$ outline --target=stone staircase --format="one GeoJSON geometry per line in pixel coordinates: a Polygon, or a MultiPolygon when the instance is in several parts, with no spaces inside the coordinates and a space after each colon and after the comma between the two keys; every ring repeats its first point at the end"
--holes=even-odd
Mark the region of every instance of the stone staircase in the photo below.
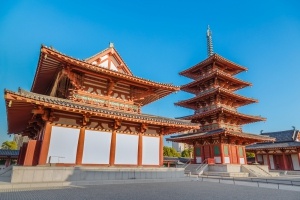
{"type": "Polygon", "coordinates": [[[186,174],[200,175],[201,174],[204,172],[208,165],[206,164],[190,164],[186,166],[184,172],[186,174]]]}
{"type": "Polygon", "coordinates": [[[256,165],[243,165],[242,167],[242,171],[247,172],[248,172],[250,176],[255,177],[270,177],[279,176],[279,173],[274,173],[268,172],[270,171],[266,168],[256,165]]]}

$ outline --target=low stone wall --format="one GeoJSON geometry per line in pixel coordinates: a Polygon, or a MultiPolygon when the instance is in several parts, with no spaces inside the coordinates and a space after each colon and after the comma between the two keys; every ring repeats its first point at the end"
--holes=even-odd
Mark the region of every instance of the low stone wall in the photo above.
{"type": "Polygon", "coordinates": [[[183,168],[103,168],[81,167],[36,167],[14,166],[12,172],[11,183],[29,183],[46,182],[83,181],[121,180],[140,179],[165,179],[180,178],[185,177],[183,168]]]}

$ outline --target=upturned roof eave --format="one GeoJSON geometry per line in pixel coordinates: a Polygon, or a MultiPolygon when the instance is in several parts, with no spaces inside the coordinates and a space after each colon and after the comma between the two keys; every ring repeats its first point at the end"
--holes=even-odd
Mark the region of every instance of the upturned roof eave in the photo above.
{"type": "Polygon", "coordinates": [[[186,76],[186,75],[191,72],[191,71],[201,67],[205,66],[210,63],[214,61],[224,62],[229,65],[238,69],[239,69],[237,73],[234,74],[236,74],[242,71],[246,71],[248,70],[247,68],[237,64],[223,57],[218,54],[215,53],[206,59],[189,68],[185,70],[180,72],[179,74],[186,77],[190,78],[192,77],[186,76]]]}
{"type": "Polygon", "coordinates": [[[69,59],[69,62],[74,61],[74,63],[72,62],[73,65],[79,67],[86,69],[91,71],[104,73],[110,76],[115,76],[119,78],[125,79],[129,81],[136,81],[153,87],[154,86],[163,88],[168,90],[172,90],[172,92],[179,91],[180,87],[179,86],[175,86],[171,84],[168,84],[156,82],[150,80],[135,76],[131,75],[129,75],[115,71],[103,68],[104,67],[98,67],[92,64],[88,63],[83,60],[77,59],[62,53],[52,48],[47,47],[43,45],[41,47],[39,59],[35,75],[31,89],[34,93],[35,90],[37,78],[39,75],[41,68],[41,62],[43,58],[44,60],[43,54],[50,54],[54,56],[57,54],[62,57],[60,59],[64,58],[69,59]]]}
{"type": "MultiPolygon", "coordinates": [[[[70,108],[73,112],[77,113],[88,112],[96,116],[101,116],[97,114],[103,115],[105,117],[113,116],[114,119],[118,119],[130,121],[138,121],[155,125],[159,125],[168,126],[176,128],[183,128],[185,130],[198,129],[199,125],[186,120],[181,120],[164,117],[157,116],[153,115],[133,113],[106,109],[95,106],[89,105],[55,97],[51,97],[46,95],[43,95],[25,91],[20,89],[19,92],[13,92],[9,90],[5,90],[5,101],[12,101],[12,106],[14,106],[13,101],[22,101],[26,103],[31,105],[33,104],[40,105],[53,108],[54,109],[61,107],[70,108]]],[[[7,106],[7,112],[9,112],[9,108],[7,106]]]]}

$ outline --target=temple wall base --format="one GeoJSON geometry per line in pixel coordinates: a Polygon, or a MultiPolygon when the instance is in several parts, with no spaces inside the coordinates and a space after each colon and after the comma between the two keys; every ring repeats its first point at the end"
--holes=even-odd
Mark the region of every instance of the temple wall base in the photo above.
{"type": "Polygon", "coordinates": [[[84,167],[47,167],[49,166],[38,167],[14,166],[12,170],[11,183],[30,183],[53,182],[62,182],[67,181],[71,182],[82,181],[95,181],[118,180],[146,179],[173,179],[181,178],[185,177],[183,168],[106,168],[84,167]]]}

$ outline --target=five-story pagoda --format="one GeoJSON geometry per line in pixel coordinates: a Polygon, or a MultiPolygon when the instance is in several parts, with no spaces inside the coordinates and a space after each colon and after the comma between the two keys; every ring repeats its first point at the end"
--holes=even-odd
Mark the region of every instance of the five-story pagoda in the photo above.
{"type": "Polygon", "coordinates": [[[251,85],[251,83],[246,82],[233,76],[247,69],[224,58],[217,54],[213,53],[211,32],[208,27],[207,34],[208,58],[192,67],[179,73],[194,80],[191,83],[181,86],[181,90],[194,94],[195,97],[175,103],[176,105],[194,110],[194,114],[179,118],[189,120],[195,123],[200,123],[200,129],[189,133],[171,137],[169,141],[186,143],[194,145],[194,162],[199,163],[208,161],[210,163],[219,163],[246,164],[245,145],[258,142],[267,141],[273,141],[273,138],[265,137],[253,134],[242,133],[242,125],[265,120],[265,118],[243,114],[237,111],[238,107],[257,102],[257,100],[236,94],[235,91],[251,85]]]}

